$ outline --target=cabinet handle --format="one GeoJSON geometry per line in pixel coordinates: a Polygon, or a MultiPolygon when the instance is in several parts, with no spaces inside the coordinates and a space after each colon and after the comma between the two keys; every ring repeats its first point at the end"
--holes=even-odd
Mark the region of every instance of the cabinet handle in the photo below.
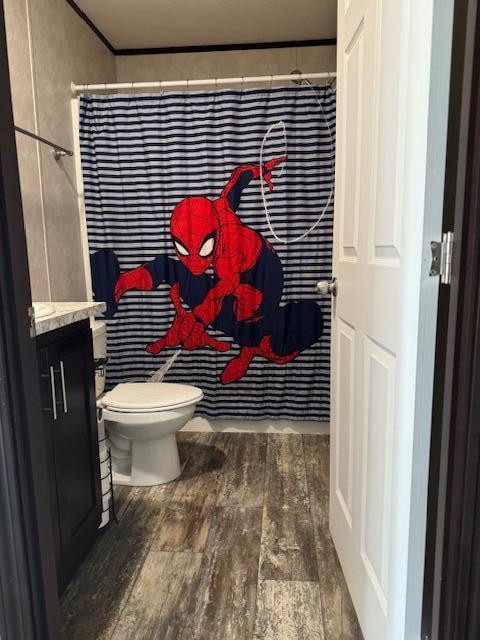
{"type": "Polygon", "coordinates": [[[50,371],[50,380],[51,386],[52,402],[53,420],[57,420],[56,396],[55,383],[55,375],[54,368],[55,367],[51,366],[49,367],[50,371]]]}
{"type": "Polygon", "coordinates": [[[66,388],[65,381],[64,366],[64,362],[60,360],[60,368],[61,378],[62,390],[63,404],[64,414],[68,413],[67,401],[66,396],[66,388]]]}

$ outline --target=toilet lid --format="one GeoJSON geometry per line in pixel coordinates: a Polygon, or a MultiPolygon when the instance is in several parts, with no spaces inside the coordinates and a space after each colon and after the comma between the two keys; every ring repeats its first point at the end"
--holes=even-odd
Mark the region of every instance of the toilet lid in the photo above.
{"type": "Polygon", "coordinates": [[[163,410],[169,408],[176,408],[200,401],[203,397],[203,392],[195,386],[163,382],[161,383],[125,383],[119,384],[103,396],[102,403],[105,408],[120,411],[150,411],[163,410]]]}

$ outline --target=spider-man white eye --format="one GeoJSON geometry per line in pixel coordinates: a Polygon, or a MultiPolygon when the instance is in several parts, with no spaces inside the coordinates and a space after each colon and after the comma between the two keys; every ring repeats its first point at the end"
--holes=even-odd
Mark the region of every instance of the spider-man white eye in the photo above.
{"type": "Polygon", "coordinates": [[[215,242],[215,238],[211,235],[203,244],[200,249],[199,254],[201,257],[205,257],[209,256],[212,252],[214,248],[215,242]]]}
{"type": "Polygon", "coordinates": [[[174,242],[177,252],[184,256],[188,256],[189,254],[189,252],[187,250],[179,241],[175,240],[174,241],[174,242]]]}

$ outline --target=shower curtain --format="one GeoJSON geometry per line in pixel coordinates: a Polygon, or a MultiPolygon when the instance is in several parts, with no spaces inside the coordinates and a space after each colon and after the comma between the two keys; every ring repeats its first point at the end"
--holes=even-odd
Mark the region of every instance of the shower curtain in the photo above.
{"type": "Polygon", "coordinates": [[[179,352],[164,381],[198,385],[205,393],[197,413],[216,418],[329,420],[330,338],[330,299],[316,296],[315,282],[331,277],[333,214],[335,95],[330,87],[291,86],[286,87],[152,95],[87,95],[80,97],[80,138],[86,214],[95,299],[108,300],[107,326],[108,342],[107,389],[120,382],[148,379],[173,353],[179,352]],[[323,218],[309,234],[288,245],[278,240],[295,240],[317,222],[323,212],[323,218]],[[265,140],[270,126],[283,120],[285,127],[275,126],[265,140]],[[263,167],[259,165],[259,152],[263,140],[263,167]],[[262,179],[268,216],[261,195],[262,179]]]}

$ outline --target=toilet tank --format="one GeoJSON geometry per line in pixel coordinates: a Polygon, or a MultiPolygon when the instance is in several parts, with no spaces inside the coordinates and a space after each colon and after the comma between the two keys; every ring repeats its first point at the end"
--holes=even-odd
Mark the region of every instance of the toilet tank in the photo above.
{"type": "MultiPolygon", "coordinates": [[[[106,359],[107,349],[107,344],[106,340],[107,334],[106,327],[106,323],[101,321],[93,320],[91,326],[93,341],[93,352],[95,360],[102,360],[106,359]]],[[[105,379],[106,367],[104,363],[102,366],[97,366],[95,370],[95,383],[96,395],[97,399],[104,391],[105,385],[105,379]]]]}

